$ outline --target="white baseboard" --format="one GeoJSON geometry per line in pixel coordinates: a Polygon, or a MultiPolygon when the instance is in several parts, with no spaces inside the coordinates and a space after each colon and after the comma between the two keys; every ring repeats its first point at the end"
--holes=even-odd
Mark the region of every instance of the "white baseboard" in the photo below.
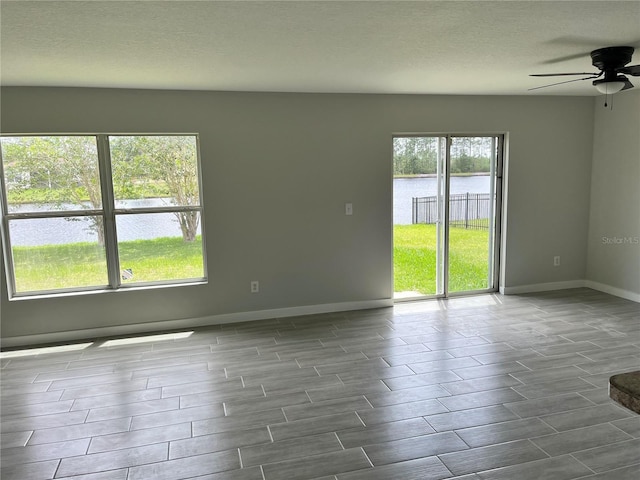
{"type": "Polygon", "coordinates": [[[30,335],[1,338],[0,344],[2,348],[48,344],[53,344],[98,338],[131,335],[192,328],[222,324],[236,323],[250,321],[328,313],[388,307],[393,307],[393,299],[380,299],[374,300],[336,303],[304,306],[224,314],[174,320],[123,325],[30,335]]]}
{"type": "Polygon", "coordinates": [[[597,282],[586,280],[584,285],[589,288],[613,295],[619,297],[640,303],[640,293],[633,292],[597,282]]]}
{"type": "Polygon", "coordinates": [[[590,280],[574,280],[570,281],[555,282],[508,287],[501,286],[499,290],[503,295],[531,293],[558,290],[577,288],[582,288],[584,287],[599,291],[636,302],[640,303],[640,294],[638,293],[622,289],[590,280]]]}
{"type": "Polygon", "coordinates": [[[539,292],[586,287],[585,280],[572,280],[570,281],[554,282],[507,287],[501,286],[499,290],[501,294],[507,295],[539,292]]]}

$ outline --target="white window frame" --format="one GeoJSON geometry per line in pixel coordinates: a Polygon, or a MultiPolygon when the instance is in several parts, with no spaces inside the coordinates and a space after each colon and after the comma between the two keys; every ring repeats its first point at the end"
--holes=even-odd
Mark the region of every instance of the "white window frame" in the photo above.
{"type": "Polygon", "coordinates": [[[49,210],[40,212],[10,213],[8,209],[8,201],[4,178],[4,164],[0,150],[0,235],[2,239],[7,285],[10,300],[47,296],[65,295],[92,292],[104,292],[128,290],[139,288],[161,287],[191,284],[202,284],[208,282],[205,235],[202,178],[199,135],[195,133],[137,133],[133,134],[119,133],[77,133],[35,134],[3,133],[0,137],[95,137],[96,141],[102,200],[102,209],[64,210],[49,210]],[[83,217],[99,216],[103,218],[105,249],[108,284],[92,286],[61,288],[20,292],[16,292],[15,273],[9,228],[9,221],[16,219],[44,219],[48,218],[83,217]],[[195,206],[169,206],[134,208],[115,208],[109,141],[110,136],[182,136],[195,137],[199,204],[195,206]],[[116,226],[116,216],[121,215],[157,213],[174,213],[186,211],[199,211],[202,248],[203,277],[139,282],[123,284],[121,279],[116,226]]]}

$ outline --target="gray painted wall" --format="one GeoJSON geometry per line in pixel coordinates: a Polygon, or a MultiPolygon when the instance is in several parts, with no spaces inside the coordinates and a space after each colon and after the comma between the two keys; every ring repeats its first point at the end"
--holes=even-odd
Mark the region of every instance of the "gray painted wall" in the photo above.
{"type": "Polygon", "coordinates": [[[614,96],[613,110],[603,108],[602,98],[595,101],[595,122],[588,247],[587,279],[620,290],[629,298],[640,299],[640,91],[627,91],[614,96]]]}
{"type": "Polygon", "coordinates": [[[239,93],[15,87],[2,89],[1,117],[3,133],[164,132],[199,132],[203,175],[209,284],[205,285],[13,301],[9,302],[4,277],[1,285],[2,337],[9,337],[293,307],[369,301],[392,298],[392,134],[413,132],[508,133],[508,179],[503,286],[514,287],[585,279],[586,269],[594,111],[592,98],[568,97],[494,97],[239,93]],[[261,293],[249,294],[249,281],[260,280],[261,293]],[[354,216],[344,216],[344,202],[353,202],[354,216]],[[553,268],[552,256],[562,255],[562,266],[553,268]]]}

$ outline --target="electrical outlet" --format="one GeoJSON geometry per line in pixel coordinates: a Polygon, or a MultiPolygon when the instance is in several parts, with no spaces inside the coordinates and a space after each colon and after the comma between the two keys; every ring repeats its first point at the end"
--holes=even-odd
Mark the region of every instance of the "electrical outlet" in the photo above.
{"type": "Polygon", "coordinates": [[[558,266],[560,266],[560,256],[554,256],[553,261],[553,265],[557,267],[558,266]]]}
{"type": "Polygon", "coordinates": [[[251,293],[259,293],[259,281],[251,281],[250,285],[250,289],[251,293]]]}

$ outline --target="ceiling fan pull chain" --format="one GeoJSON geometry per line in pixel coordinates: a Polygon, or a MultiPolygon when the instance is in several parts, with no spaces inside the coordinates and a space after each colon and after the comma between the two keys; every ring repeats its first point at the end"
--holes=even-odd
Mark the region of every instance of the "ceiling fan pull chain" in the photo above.
{"type": "Polygon", "coordinates": [[[605,99],[604,106],[605,108],[609,107],[611,111],[612,109],[613,111],[613,96],[614,95],[606,93],[608,94],[605,94],[605,99]],[[607,99],[611,96],[610,100],[607,99]]]}

